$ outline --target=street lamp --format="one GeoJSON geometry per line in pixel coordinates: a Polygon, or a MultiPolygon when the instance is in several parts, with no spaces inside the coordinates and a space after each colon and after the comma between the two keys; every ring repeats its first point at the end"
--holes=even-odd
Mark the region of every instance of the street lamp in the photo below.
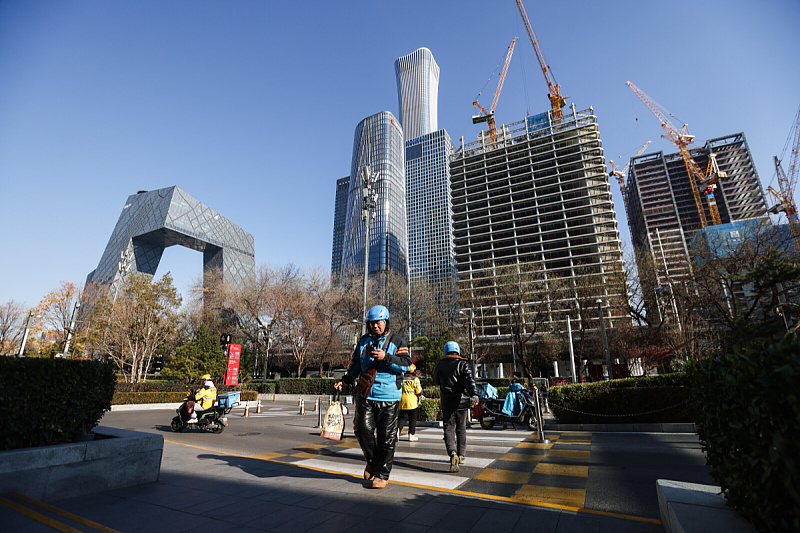
{"type": "MultiPolygon", "coordinates": [[[[267,342],[263,360],[262,369],[262,385],[265,385],[267,373],[267,368],[269,351],[271,347],[272,341],[272,321],[266,328],[267,342]]],[[[264,328],[263,324],[259,324],[260,330],[263,330],[264,328]]]]}
{"type": "Polygon", "coordinates": [[[377,180],[378,174],[372,174],[370,165],[365,165],[362,170],[362,218],[365,228],[364,263],[363,294],[363,322],[362,331],[366,333],[367,296],[368,280],[369,250],[369,231],[372,220],[376,217],[374,210],[377,204],[378,193],[374,191],[374,187],[377,180]]]}
{"type": "Polygon", "coordinates": [[[76,319],[79,307],[81,306],[79,301],[75,303],[75,304],[71,318],[70,325],[67,333],[67,337],[63,351],[63,355],[65,358],[69,356],[69,348],[70,344],[75,328],[76,319]]]}
{"type": "Polygon", "coordinates": [[[41,318],[41,315],[34,315],[34,311],[30,309],[26,322],[22,342],[18,353],[18,357],[24,357],[24,351],[25,347],[28,337],[29,333],[29,329],[31,318],[41,318]]]}
{"type": "Polygon", "coordinates": [[[602,338],[607,370],[605,379],[610,381],[612,373],[612,369],[608,344],[603,313],[602,308],[603,301],[601,299],[597,299],[596,302],[598,306],[598,311],[600,324],[601,334],[602,338]]]}
{"type": "Polygon", "coordinates": [[[473,368],[473,376],[476,376],[477,371],[476,366],[476,362],[474,346],[474,341],[476,336],[474,324],[474,311],[470,308],[466,314],[464,310],[460,310],[458,314],[464,315],[468,317],[468,328],[469,348],[470,362],[473,368]]]}

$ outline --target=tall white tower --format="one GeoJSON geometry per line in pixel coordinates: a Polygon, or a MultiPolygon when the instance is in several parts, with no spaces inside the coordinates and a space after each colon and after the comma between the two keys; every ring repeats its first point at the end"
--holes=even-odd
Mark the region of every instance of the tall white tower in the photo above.
{"type": "Polygon", "coordinates": [[[406,141],[413,140],[438,130],[438,87],[440,70],[430,50],[424,47],[395,60],[395,68],[397,83],[400,120],[406,141]]]}

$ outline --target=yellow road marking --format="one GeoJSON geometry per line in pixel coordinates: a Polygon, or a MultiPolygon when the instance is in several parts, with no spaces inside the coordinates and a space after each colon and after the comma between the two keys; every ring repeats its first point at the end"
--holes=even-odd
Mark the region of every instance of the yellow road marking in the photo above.
{"type": "Polygon", "coordinates": [[[360,446],[358,442],[344,442],[334,445],[337,447],[352,448],[356,448],[360,446]]]}
{"type": "Polygon", "coordinates": [[[299,453],[292,454],[288,455],[291,457],[295,457],[305,459],[310,459],[314,458],[319,457],[320,453],[313,453],[301,452],[299,453]]]}
{"type": "Polygon", "coordinates": [[[546,449],[550,449],[553,445],[553,443],[543,443],[523,442],[525,441],[518,443],[517,448],[523,448],[546,449]]]}
{"type": "MultiPolygon", "coordinates": [[[[451,494],[482,498],[495,501],[501,501],[541,507],[616,518],[639,522],[643,522],[661,525],[661,521],[657,519],[584,508],[528,499],[524,499],[457,490],[398,481],[390,481],[390,484],[405,486],[451,494]]],[[[354,474],[304,465],[273,459],[264,459],[265,461],[308,470],[362,479],[362,474],[354,474]]],[[[253,458],[253,456],[239,454],[177,442],[165,439],[165,442],[181,446],[200,449],[234,457],[253,458]]]]}
{"type": "Polygon", "coordinates": [[[46,503],[42,502],[21,494],[14,492],[9,493],[17,498],[50,511],[97,530],[106,533],[119,533],[118,531],[74,514],[55,507],[46,503]]]}
{"type": "Polygon", "coordinates": [[[538,463],[533,471],[534,474],[555,475],[561,476],[588,477],[588,466],[574,465],[562,465],[554,463],[538,463]]]}
{"type": "Polygon", "coordinates": [[[526,462],[538,462],[542,460],[546,455],[531,454],[519,453],[514,453],[508,452],[497,460],[503,461],[526,462]]]}
{"type": "Polygon", "coordinates": [[[570,450],[552,449],[547,452],[547,457],[554,457],[577,458],[583,458],[588,459],[590,456],[590,451],[578,450],[570,450]]]}
{"type": "Polygon", "coordinates": [[[269,452],[265,453],[256,455],[250,457],[255,459],[266,460],[274,459],[280,457],[286,457],[286,454],[275,452],[269,452]]]}
{"type": "Polygon", "coordinates": [[[593,435],[590,433],[568,432],[570,433],[563,433],[562,432],[561,437],[571,438],[569,437],[590,437],[593,435]]]}
{"type": "Polygon", "coordinates": [[[515,484],[524,484],[528,482],[530,478],[530,472],[521,472],[487,468],[477,475],[474,479],[484,481],[515,484]]]}
{"type": "Polygon", "coordinates": [[[306,445],[294,448],[294,449],[299,450],[312,450],[325,448],[329,445],[325,444],[309,444],[307,445],[306,445]]]}
{"type": "Polygon", "coordinates": [[[525,500],[529,500],[542,501],[557,504],[577,507],[582,508],[585,501],[586,489],[571,489],[546,486],[529,485],[525,485],[515,492],[514,497],[525,500]]]}
{"type": "Polygon", "coordinates": [[[559,440],[557,444],[562,445],[581,445],[590,446],[592,442],[588,441],[577,441],[563,440],[559,440]]]}

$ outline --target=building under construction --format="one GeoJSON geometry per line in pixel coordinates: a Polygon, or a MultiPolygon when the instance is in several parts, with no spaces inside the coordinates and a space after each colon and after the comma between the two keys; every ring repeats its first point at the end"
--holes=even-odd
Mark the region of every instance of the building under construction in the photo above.
{"type": "MultiPolygon", "coordinates": [[[[554,118],[551,111],[500,128],[492,135],[485,131],[475,143],[463,144],[451,159],[451,176],[455,249],[461,304],[471,309],[480,342],[492,342],[509,347],[512,332],[509,307],[477,285],[497,267],[508,265],[536,265],[547,277],[592,287],[594,294],[582,294],[583,301],[601,301],[607,328],[631,319],[617,302],[626,296],[625,284],[620,282],[624,266],[618,228],[597,120],[592,109],[577,112],[574,106],[560,118],[554,118]]],[[[548,320],[550,328],[561,329],[568,313],[573,320],[586,320],[585,329],[598,329],[597,306],[590,316],[581,317],[576,305],[576,295],[547,303],[553,311],[548,320]]]]}
{"type": "MultiPolygon", "coordinates": [[[[703,227],[684,160],[680,153],[665,154],[658,152],[632,158],[624,195],[627,199],[631,234],[648,310],[661,313],[653,300],[659,290],[668,291],[677,283],[691,275],[691,256],[690,243],[703,227]],[[645,272],[652,272],[652,276],[641,276],[645,272]]],[[[739,133],[707,141],[703,147],[691,150],[690,154],[701,169],[706,168],[711,154],[715,155],[721,174],[713,191],[722,224],[752,219],[768,217],[764,194],[744,134],[739,133]]],[[[706,220],[711,220],[708,203],[702,202],[706,220]]],[[[665,293],[662,302],[671,300],[665,293]]]]}

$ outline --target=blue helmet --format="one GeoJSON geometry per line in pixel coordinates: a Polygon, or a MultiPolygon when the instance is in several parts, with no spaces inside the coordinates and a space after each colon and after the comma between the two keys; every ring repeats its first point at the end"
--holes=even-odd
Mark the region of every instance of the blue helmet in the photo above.
{"type": "Polygon", "coordinates": [[[375,305],[369,309],[366,315],[366,322],[370,322],[383,320],[384,321],[388,321],[390,317],[389,310],[385,306],[381,305],[375,305]]]}
{"type": "Polygon", "coordinates": [[[447,355],[450,353],[456,353],[457,355],[461,355],[460,347],[458,343],[454,341],[450,341],[444,344],[444,354],[447,355]]]}

